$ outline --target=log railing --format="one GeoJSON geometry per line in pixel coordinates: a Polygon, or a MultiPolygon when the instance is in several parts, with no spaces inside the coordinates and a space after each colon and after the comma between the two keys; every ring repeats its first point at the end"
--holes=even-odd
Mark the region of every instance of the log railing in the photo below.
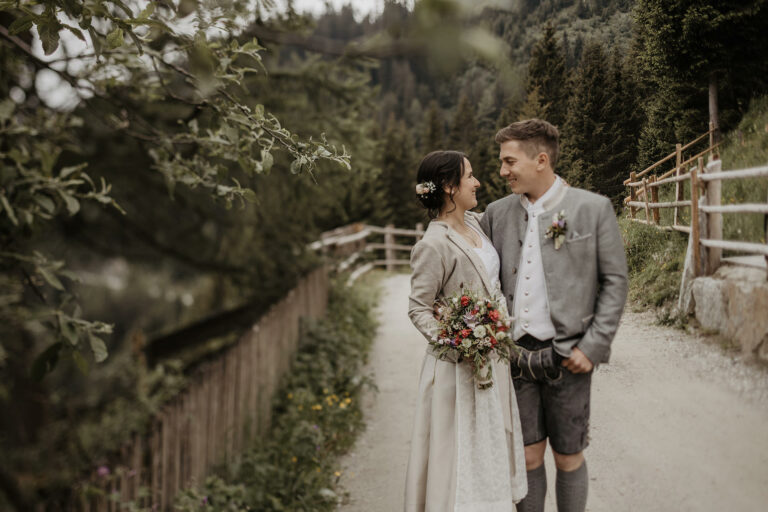
{"type": "Polygon", "coordinates": [[[692,241],[694,275],[710,275],[720,266],[723,249],[753,255],[764,255],[768,260],[768,244],[742,241],[723,240],[722,213],[735,214],[760,213],[768,215],[768,203],[721,205],[721,184],[723,180],[768,177],[768,166],[740,170],[722,171],[722,163],[717,153],[719,145],[713,142],[714,131],[710,126],[710,131],[684,146],[677,143],[676,151],[637,174],[632,172],[624,184],[630,188],[630,194],[623,202],[629,210],[630,220],[665,230],[674,230],[690,234],[692,241]],[[683,160],[683,152],[709,135],[709,146],[693,156],[683,160]],[[659,187],[675,184],[674,201],[659,201],[659,187]],[[648,174],[672,158],[676,158],[675,167],[660,175],[648,174]],[[661,209],[674,209],[671,225],[662,223],[660,213],[661,209]],[[681,212],[683,208],[690,208],[690,222],[687,226],[681,222],[681,212]],[[690,182],[689,197],[685,198],[683,183],[690,182]],[[705,167],[703,158],[709,154],[710,162],[705,167]],[[644,211],[644,219],[637,218],[638,211],[644,211]]]}
{"type": "Polygon", "coordinates": [[[415,229],[396,228],[392,225],[381,227],[356,223],[329,231],[322,234],[319,240],[310,245],[311,249],[320,251],[327,257],[336,260],[335,269],[340,272],[351,271],[347,282],[351,284],[361,276],[376,267],[383,267],[390,271],[398,266],[410,264],[410,259],[397,256],[398,252],[410,252],[414,244],[398,242],[396,238],[413,239],[415,244],[424,234],[423,224],[417,224],[415,229]],[[370,237],[383,238],[383,242],[368,241],[370,237]]]}

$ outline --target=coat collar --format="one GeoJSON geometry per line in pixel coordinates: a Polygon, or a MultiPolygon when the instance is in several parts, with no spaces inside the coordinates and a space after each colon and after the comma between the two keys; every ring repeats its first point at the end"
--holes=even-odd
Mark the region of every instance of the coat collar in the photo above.
{"type": "MultiPolygon", "coordinates": [[[[554,208],[562,201],[566,194],[567,188],[562,180],[559,176],[556,176],[556,181],[544,195],[540,200],[542,203],[543,211],[548,211],[554,208]]],[[[524,209],[527,210],[526,205],[527,207],[528,201],[524,195],[520,195],[520,202],[524,209]]]]}
{"type": "MultiPolygon", "coordinates": [[[[466,240],[463,236],[446,223],[441,221],[431,221],[430,226],[438,226],[445,229],[447,238],[453,242],[467,257],[473,265],[481,280],[489,296],[493,296],[493,289],[492,282],[487,272],[485,265],[472,246],[466,240]]],[[[482,230],[479,225],[471,215],[465,213],[465,222],[482,233],[482,230]]]]}

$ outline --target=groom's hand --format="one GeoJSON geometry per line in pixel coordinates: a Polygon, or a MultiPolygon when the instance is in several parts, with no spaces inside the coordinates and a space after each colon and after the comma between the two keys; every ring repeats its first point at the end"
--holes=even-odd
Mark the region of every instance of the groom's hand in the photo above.
{"type": "Polygon", "coordinates": [[[571,356],[563,361],[562,365],[572,373],[576,374],[581,373],[587,373],[593,369],[594,365],[578,347],[573,347],[571,356]]]}

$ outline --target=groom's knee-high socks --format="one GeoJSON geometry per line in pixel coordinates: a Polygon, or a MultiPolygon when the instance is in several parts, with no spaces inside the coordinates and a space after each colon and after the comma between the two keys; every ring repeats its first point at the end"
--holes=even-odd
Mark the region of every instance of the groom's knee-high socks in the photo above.
{"type": "Polygon", "coordinates": [[[556,495],[558,512],[584,512],[586,506],[588,487],[588,474],[585,460],[578,469],[572,471],[568,471],[557,470],[556,485],[556,495]]]}
{"type": "Polygon", "coordinates": [[[544,512],[545,499],[547,488],[547,483],[545,465],[543,464],[534,470],[527,471],[528,492],[525,498],[516,505],[517,512],[544,512]]]}

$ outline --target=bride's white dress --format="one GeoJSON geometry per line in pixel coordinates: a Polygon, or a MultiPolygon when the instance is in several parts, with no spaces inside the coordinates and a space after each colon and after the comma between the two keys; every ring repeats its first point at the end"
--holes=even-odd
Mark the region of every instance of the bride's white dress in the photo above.
{"type": "MultiPolygon", "coordinates": [[[[493,361],[494,386],[488,389],[478,389],[469,366],[436,359],[428,348],[420,373],[419,396],[406,481],[405,512],[510,512],[513,508],[512,504],[521,500],[527,492],[527,484],[522,437],[517,405],[508,364],[493,361]]],[[[483,247],[475,250],[484,264],[497,292],[500,305],[506,307],[499,285],[499,258],[491,244],[482,233],[483,247]]]]}

